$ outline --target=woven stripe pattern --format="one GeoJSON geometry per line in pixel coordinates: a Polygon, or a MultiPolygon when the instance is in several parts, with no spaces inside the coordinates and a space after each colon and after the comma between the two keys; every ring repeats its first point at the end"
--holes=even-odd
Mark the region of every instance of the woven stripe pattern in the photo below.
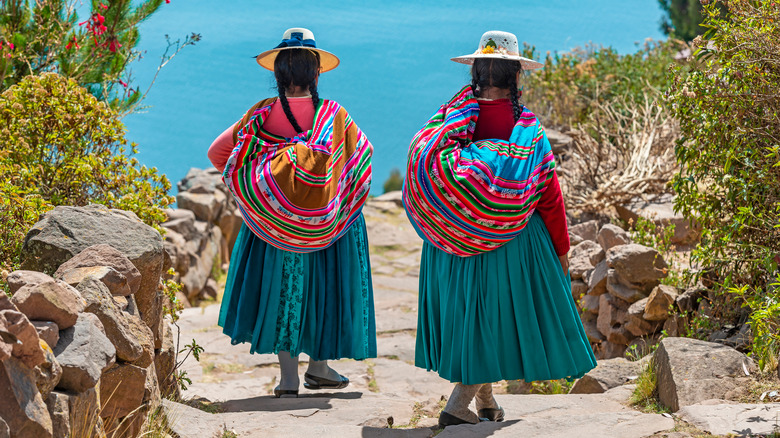
{"type": "Polygon", "coordinates": [[[275,98],[257,104],[243,121],[249,120],[236,133],[237,142],[223,173],[223,180],[236,200],[244,221],[254,234],[276,248],[299,253],[313,252],[326,248],[344,234],[360,215],[370,188],[372,146],[344,108],[334,101],[322,100],[316,111],[313,128],[291,139],[276,136],[262,129],[263,121],[267,119],[275,98]]]}
{"type": "Polygon", "coordinates": [[[421,239],[448,253],[465,257],[490,251],[510,241],[523,230],[553,175],[555,163],[551,147],[541,124],[534,114],[524,108],[520,119],[516,122],[509,141],[493,140],[471,141],[479,114],[479,106],[470,86],[466,86],[447,103],[440,108],[414,137],[410,146],[403,192],[403,202],[409,218],[421,239]]]}

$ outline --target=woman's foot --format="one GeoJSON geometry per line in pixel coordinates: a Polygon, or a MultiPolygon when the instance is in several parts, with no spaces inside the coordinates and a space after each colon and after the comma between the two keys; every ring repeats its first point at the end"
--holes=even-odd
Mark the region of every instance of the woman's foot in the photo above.
{"type": "Polygon", "coordinates": [[[347,377],[343,376],[328,366],[327,361],[310,361],[308,369],[304,376],[304,387],[311,390],[330,389],[342,389],[348,386],[349,380],[347,377]]]}
{"type": "Polygon", "coordinates": [[[457,383],[444,409],[439,416],[439,427],[442,428],[453,425],[462,424],[477,424],[480,420],[478,416],[468,408],[473,398],[482,385],[465,385],[457,383]]]}
{"type": "Polygon", "coordinates": [[[443,410],[440,414],[438,422],[438,427],[442,429],[448,426],[464,424],[476,424],[481,420],[474,413],[469,410],[468,409],[468,413],[470,418],[467,420],[455,415],[449,413],[443,410]]]}
{"type": "Polygon", "coordinates": [[[483,418],[489,421],[495,421],[499,422],[504,420],[505,412],[499,405],[493,396],[491,383],[484,383],[479,389],[475,397],[476,400],[477,414],[480,418],[483,418]]]}
{"type": "Polygon", "coordinates": [[[274,394],[277,398],[284,397],[297,397],[300,383],[298,372],[298,356],[293,357],[289,352],[284,351],[280,351],[278,355],[281,374],[279,384],[274,390],[274,394]]]}

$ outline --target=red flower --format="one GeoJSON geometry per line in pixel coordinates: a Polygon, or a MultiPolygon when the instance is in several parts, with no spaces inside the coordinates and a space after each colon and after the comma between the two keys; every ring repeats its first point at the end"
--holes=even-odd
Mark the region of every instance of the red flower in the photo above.
{"type": "Polygon", "coordinates": [[[170,4],[170,0],[165,0],[166,4],[170,4]]]}
{"type": "Polygon", "coordinates": [[[120,48],[123,46],[119,43],[118,42],[116,38],[112,38],[109,43],[109,51],[114,52],[115,52],[120,48]]]}
{"type": "Polygon", "coordinates": [[[14,50],[15,48],[14,44],[9,42],[8,45],[8,47],[11,49],[9,50],[14,50]]]}
{"type": "Polygon", "coordinates": [[[123,87],[127,88],[128,86],[128,84],[120,79],[118,79],[118,81],[123,87]]]}
{"type": "Polygon", "coordinates": [[[106,5],[102,3],[100,3],[99,6],[104,9],[108,9],[108,5],[106,5]]]}
{"type": "Polygon", "coordinates": [[[75,36],[73,36],[71,40],[66,46],[66,50],[69,50],[75,47],[76,49],[80,48],[80,46],[75,36]]]}

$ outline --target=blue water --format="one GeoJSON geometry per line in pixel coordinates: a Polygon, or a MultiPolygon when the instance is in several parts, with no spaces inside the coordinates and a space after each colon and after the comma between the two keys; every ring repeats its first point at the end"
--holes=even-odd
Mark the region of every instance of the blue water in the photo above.
{"type": "Polygon", "coordinates": [[[149,166],[156,166],[175,183],[192,167],[209,167],[206,150],[217,135],[240,118],[252,104],[275,93],[273,75],[256,64],[252,56],[277,45],[285,28],[305,26],[314,32],[318,46],[339,56],[342,64],[334,71],[323,74],[319,82],[320,97],[338,100],[350,113],[375,147],[373,162],[374,178],[372,193],[381,193],[382,185],[392,169],[404,167],[409,140],[435,110],[470,79],[467,66],[451,62],[448,58],[473,52],[484,30],[506,30],[543,52],[566,51],[590,42],[615,48],[622,53],[632,52],[647,38],[662,39],[657,23],[662,15],[656,0],[609,0],[485,2],[453,0],[447,2],[387,0],[383,2],[345,1],[300,1],[296,2],[173,0],[142,25],[139,48],[147,53],[132,69],[137,84],[144,88],[150,81],[166,45],[164,34],[175,38],[197,31],[203,38],[198,45],[186,48],[163,69],[145,102],[148,108],[125,118],[129,139],[139,144],[139,161],[149,166]]]}

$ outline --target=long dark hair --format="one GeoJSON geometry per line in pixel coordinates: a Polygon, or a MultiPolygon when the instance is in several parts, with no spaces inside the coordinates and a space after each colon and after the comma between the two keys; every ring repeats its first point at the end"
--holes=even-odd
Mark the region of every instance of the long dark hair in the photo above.
{"type": "Polygon", "coordinates": [[[316,82],[320,67],[320,56],[316,51],[304,49],[290,49],[279,51],[274,63],[274,72],[277,84],[279,98],[288,120],[298,133],[303,131],[291,111],[286,95],[286,91],[293,86],[307,87],[310,92],[315,111],[319,104],[319,99],[316,82]]]}
{"type": "Polygon", "coordinates": [[[523,71],[520,62],[505,59],[491,58],[479,58],[474,60],[471,72],[472,80],[471,85],[473,93],[478,97],[479,91],[489,87],[495,87],[501,89],[509,89],[515,122],[520,118],[522,111],[518,95],[517,73],[523,71]]]}

